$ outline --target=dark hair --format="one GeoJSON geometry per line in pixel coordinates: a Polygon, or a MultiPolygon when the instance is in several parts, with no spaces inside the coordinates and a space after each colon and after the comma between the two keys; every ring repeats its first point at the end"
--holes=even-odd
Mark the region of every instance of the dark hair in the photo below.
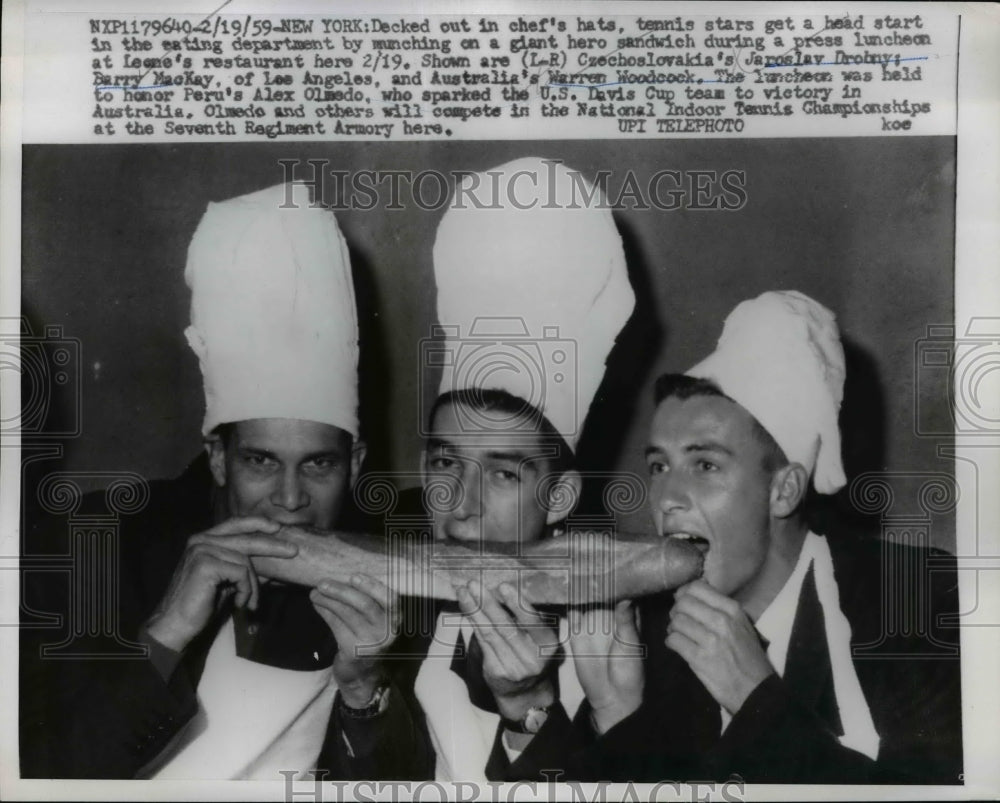
{"type": "Polygon", "coordinates": [[[219,437],[224,448],[228,449],[232,443],[232,439],[235,433],[235,423],[231,422],[226,422],[218,425],[213,429],[212,434],[219,437]]]}
{"type": "Polygon", "coordinates": [[[521,423],[518,427],[523,427],[524,423],[535,423],[534,429],[519,429],[514,431],[531,431],[536,432],[543,446],[551,446],[555,448],[555,455],[546,458],[553,473],[560,475],[575,468],[576,461],[575,454],[561,434],[555,428],[544,414],[535,406],[519,397],[500,389],[484,389],[471,388],[455,391],[448,391],[439,395],[431,408],[427,429],[432,430],[435,416],[440,408],[447,404],[458,404],[475,411],[484,412],[493,411],[507,415],[520,417],[521,423]]]}
{"type": "MultiPolygon", "coordinates": [[[[654,401],[657,406],[668,397],[683,400],[699,396],[712,396],[724,398],[734,403],[739,404],[720,389],[718,385],[710,380],[681,374],[663,374],[656,381],[654,387],[654,401]]],[[[753,437],[764,447],[763,465],[765,470],[771,472],[788,464],[789,460],[782,449],[772,436],[751,413],[753,437]]]]}
{"type": "MultiPolygon", "coordinates": [[[[224,448],[228,450],[233,444],[233,439],[236,433],[236,426],[238,422],[225,422],[219,424],[213,429],[211,434],[219,438],[224,448]]],[[[351,445],[353,445],[354,439],[345,429],[344,431],[351,439],[351,445]]]]}

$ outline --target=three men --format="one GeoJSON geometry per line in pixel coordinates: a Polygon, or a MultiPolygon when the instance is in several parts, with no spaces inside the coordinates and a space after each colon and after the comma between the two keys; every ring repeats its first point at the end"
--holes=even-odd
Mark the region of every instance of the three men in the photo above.
{"type": "MultiPolygon", "coordinates": [[[[705,553],[705,576],[679,590],[666,609],[646,605],[640,628],[651,655],[643,664],[621,646],[639,637],[629,604],[595,615],[617,629],[585,639],[588,656],[561,657],[573,643],[565,619],[536,611],[509,586],[492,593],[475,583],[458,590],[458,610],[439,610],[414,681],[435,758],[428,755],[422,715],[380,657],[354,647],[390,643],[399,624],[399,602],[381,583],[364,577],[305,590],[259,583],[250,558],[292,556],[294,550],[271,537],[283,524],[329,530],[341,522],[345,498],[363,456],[356,420],[356,328],[348,269],[331,295],[278,278],[214,275],[231,251],[256,264],[282,262],[283,247],[259,245],[264,222],[255,212],[280,206],[272,191],[215,208],[228,235],[196,235],[188,274],[195,293],[191,339],[205,373],[207,458],[174,486],[156,486],[150,512],[137,523],[143,549],[124,549],[122,624],[151,650],[150,662],[113,662],[108,671],[81,670],[55,700],[27,707],[27,733],[44,732],[37,775],[273,778],[278,769],[330,769],[336,777],[424,777],[432,765],[438,779],[520,778],[559,768],[570,778],[647,780],[740,777],[758,782],[956,781],[961,768],[959,665],[941,645],[955,639],[938,629],[939,613],[956,611],[953,571],[926,573],[932,632],[883,633],[885,571],[927,555],[907,548],[830,541],[810,531],[802,514],[808,487],[827,494],[844,485],[837,420],[845,374],[838,334],[830,312],[799,293],[768,293],[734,310],[715,354],[686,374],[660,380],[647,451],[652,512],[658,535],[692,542],[705,553]],[[350,300],[350,310],[304,312],[299,306],[327,296],[350,300]],[[275,338],[274,308],[287,310],[287,332],[275,338]],[[325,330],[329,321],[352,321],[355,332],[325,330]]],[[[524,159],[477,178],[508,181],[531,211],[483,208],[475,203],[447,212],[434,250],[440,321],[455,332],[444,341],[455,360],[446,366],[422,463],[427,488],[448,488],[449,502],[428,502],[433,537],[439,541],[528,543],[551,535],[573,509],[559,497],[580,492],[572,453],[608,352],[633,303],[618,239],[608,210],[570,209],[571,199],[536,196],[554,174],[558,193],[580,181],[552,163],[524,159]]],[[[285,244],[292,273],[346,251],[329,215],[312,237],[295,235],[285,244]]]]}

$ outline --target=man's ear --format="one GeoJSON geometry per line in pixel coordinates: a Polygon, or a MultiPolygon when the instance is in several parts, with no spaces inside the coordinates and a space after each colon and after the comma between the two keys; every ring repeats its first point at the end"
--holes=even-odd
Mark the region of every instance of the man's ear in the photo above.
{"type": "Polygon", "coordinates": [[[797,511],[805,498],[809,481],[809,473],[800,463],[792,462],[776,470],[772,476],[770,491],[770,509],[771,515],[777,518],[787,518],[797,511]]]}
{"type": "Polygon", "coordinates": [[[354,442],[352,448],[350,468],[351,472],[349,484],[351,489],[353,490],[360,475],[362,466],[367,453],[367,445],[363,440],[359,439],[354,442]]]}
{"type": "Polygon", "coordinates": [[[217,486],[225,488],[226,480],[225,446],[222,438],[216,434],[205,438],[203,445],[208,456],[210,470],[217,486]]]}
{"type": "Polygon", "coordinates": [[[547,510],[546,519],[546,526],[553,526],[569,516],[575,508],[582,492],[582,478],[579,472],[574,469],[565,472],[553,482],[548,484],[546,506],[547,510]]]}

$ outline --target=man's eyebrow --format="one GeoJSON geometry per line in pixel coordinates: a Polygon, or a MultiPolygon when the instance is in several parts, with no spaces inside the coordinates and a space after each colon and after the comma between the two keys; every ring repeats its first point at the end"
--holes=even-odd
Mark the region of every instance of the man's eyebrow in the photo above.
{"type": "Polygon", "coordinates": [[[730,456],[734,456],[734,452],[728,447],[721,443],[714,441],[704,441],[687,444],[684,448],[684,453],[701,452],[707,452],[718,453],[730,456]]]}
{"type": "MultiPolygon", "coordinates": [[[[716,453],[733,456],[734,452],[728,447],[721,443],[713,441],[705,441],[686,444],[683,449],[684,453],[694,453],[707,452],[716,453]]],[[[644,449],[644,454],[647,459],[651,457],[664,454],[664,449],[654,445],[649,445],[644,449]]]]}
{"type": "Polygon", "coordinates": [[[243,454],[249,454],[272,458],[276,458],[276,454],[273,452],[267,449],[250,445],[241,444],[238,447],[239,452],[243,454]]]}
{"type": "Polygon", "coordinates": [[[334,447],[332,448],[308,453],[302,457],[302,462],[323,458],[332,458],[343,459],[345,456],[345,451],[339,447],[334,447]]]}
{"type": "MultiPolygon", "coordinates": [[[[536,463],[544,460],[549,456],[545,454],[534,455],[526,451],[517,449],[509,450],[496,449],[485,452],[483,459],[501,462],[511,462],[531,467],[536,463]]],[[[458,454],[461,450],[461,444],[452,442],[439,437],[432,437],[427,440],[426,451],[431,452],[441,450],[451,454],[458,454]]]]}
{"type": "Polygon", "coordinates": [[[530,467],[535,463],[545,459],[546,455],[533,456],[526,452],[520,451],[511,451],[493,450],[486,453],[486,459],[497,461],[513,462],[530,467]]]}
{"type": "MultiPolygon", "coordinates": [[[[322,449],[307,453],[300,458],[300,462],[306,462],[313,460],[324,458],[332,458],[343,459],[345,456],[344,450],[338,447],[333,447],[329,449],[322,449]]],[[[271,459],[279,460],[277,453],[264,448],[247,445],[242,445],[237,448],[241,454],[265,457],[271,459]]]]}

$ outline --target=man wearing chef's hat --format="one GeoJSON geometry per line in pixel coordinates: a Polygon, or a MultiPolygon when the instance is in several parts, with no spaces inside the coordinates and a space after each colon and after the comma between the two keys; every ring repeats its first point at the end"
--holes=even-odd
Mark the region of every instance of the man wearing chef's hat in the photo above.
{"type": "MultiPolygon", "coordinates": [[[[666,623],[643,622],[648,642],[665,639],[666,654],[647,663],[645,699],[641,663],[616,660],[617,673],[591,665],[583,683],[593,698],[616,699],[619,715],[600,723],[597,747],[582,762],[595,777],[727,779],[734,773],[748,782],[957,782],[962,768],[958,661],[920,632],[887,648],[883,624],[890,604],[912,612],[917,600],[879,596],[906,589],[882,589],[893,575],[880,576],[879,565],[915,567],[922,558],[914,548],[828,539],[811,531],[803,516],[803,502],[810,485],[820,494],[833,494],[845,485],[838,420],[845,378],[845,359],[833,314],[802,292],[767,292],[736,307],[726,321],[716,351],[683,374],[658,379],[647,450],[651,512],[659,535],[693,542],[705,555],[704,576],[677,590],[666,623]],[[868,661],[854,658],[865,645],[868,661]],[[936,660],[907,660],[935,654],[936,660]]],[[[954,572],[942,571],[916,578],[928,600],[934,590],[934,616],[956,608],[954,572]]]]}
{"type": "Polygon", "coordinates": [[[249,557],[281,553],[271,536],[283,525],[331,529],[337,524],[365,452],[359,437],[357,377],[358,326],[348,249],[331,211],[311,205],[307,185],[278,186],[208,207],[190,245],[185,277],[192,291],[191,324],[184,334],[200,361],[207,407],[202,429],[217,493],[217,517],[225,520],[207,533],[190,538],[167,592],[144,627],[147,636],[179,656],[210,628],[215,631],[197,686],[199,704],[196,735],[180,739],[156,760],[155,778],[280,778],[279,770],[305,771],[314,768],[339,683],[341,697],[364,709],[379,684],[378,668],[359,665],[343,615],[345,608],[361,608],[356,595],[380,596],[388,607],[388,590],[368,578],[360,590],[332,580],[324,593],[258,582],[249,557]],[[211,618],[220,592],[233,594],[233,615],[219,626],[211,618]]]}
{"type": "MultiPolygon", "coordinates": [[[[604,373],[605,361],[634,304],[621,242],[611,214],[583,176],[554,161],[526,157],[465,178],[439,225],[433,251],[438,320],[445,337],[427,361],[443,367],[437,398],[430,413],[423,457],[424,487],[433,538],[443,541],[529,543],[553,534],[571,512],[582,485],[574,455],[584,420],[604,373]]],[[[564,734],[584,697],[570,659],[555,659],[556,645],[567,643],[567,621],[551,614],[545,618],[503,584],[495,594],[475,583],[457,589],[459,610],[441,611],[414,684],[435,750],[435,775],[440,781],[516,777],[518,757],[551,740],[537,734],[564,734]]]]}
{"type": "MultiPolygon", "coordinates": [[[[282,780],[283,773],[315,769],[334,706],[360,727],[379,712],[387,687],[377,658],[359,656],[354,645],[378,643],[393,617],[394,596],[373,578],[355,577],[350,583],[331,581],[314,590],[258,580],[250,558],[257,556],[291,557],[296,549],[274,538],[283,524],[328,530],[341,523],[365,450],[359,435],[357,371],[359,346],[353,282],[347,247],[332,212],[312,205],[306,185],[283,185],[208,206],[189,247],[185,278],[193,293],[187,339],[199,360],[205,390],[204,453],[179,479],[155,484],[148,509],[124,522],[120,614],[123,632],[148,646],[150,660],[94,663],[95,672],[60,720],[73,737],[53,754],[52,765],[63,776],[282,780]]],[[[361,759],[341,739],[322,760],[326,768],[350,774],[349,758],[361,759]]]]}

